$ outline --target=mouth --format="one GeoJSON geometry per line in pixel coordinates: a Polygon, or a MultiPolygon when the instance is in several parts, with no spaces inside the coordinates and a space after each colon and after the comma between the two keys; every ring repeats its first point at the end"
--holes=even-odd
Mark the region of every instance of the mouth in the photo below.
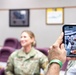
{"type": "Polygon", "coordinates": [[[21,44],[25,44],[27,42],[25,41],[21,41],[21,44]]]}

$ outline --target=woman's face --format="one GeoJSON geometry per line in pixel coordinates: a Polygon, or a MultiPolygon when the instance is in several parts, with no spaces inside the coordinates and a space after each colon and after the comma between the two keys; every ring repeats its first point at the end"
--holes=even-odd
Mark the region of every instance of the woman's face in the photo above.
{"type": "Polygon", "coordinates": [[[31,44],[34,40],[34,38],[30,38],[29,34],[27,32],[23,32],[21,35],[20,42],[23,47],[30,45],[31,45],[31,44]]]}

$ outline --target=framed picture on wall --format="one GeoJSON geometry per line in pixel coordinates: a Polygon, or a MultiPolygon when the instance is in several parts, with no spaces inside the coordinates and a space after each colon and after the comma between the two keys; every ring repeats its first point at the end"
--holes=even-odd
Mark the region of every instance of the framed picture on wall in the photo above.
{"type": "Polygon", "coordinates": [[[46,11],[46,24],[50,25],[51,24],[63,24],[64,22],[64,8],[47,8],[46,11]]]}
{"type": "Polygon", "coordinates": [[[29,9],[10,9],[9,12],[9,26],[12,27],[29,27],[29,9]]]}

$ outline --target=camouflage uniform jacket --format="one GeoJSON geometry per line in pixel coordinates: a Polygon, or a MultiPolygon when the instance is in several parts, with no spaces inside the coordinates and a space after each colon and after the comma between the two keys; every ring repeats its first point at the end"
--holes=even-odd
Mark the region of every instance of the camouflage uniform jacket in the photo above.
{"type": "Polygon", "coordinates": [[[40,68],[45,69],[48,63],[48,60],[46,56],[42,53],[34,48],[32,48],[30,52],[27,54],[21,49],[20,50],[16,50],[16,51],[12,53],[7,62],[6,70],[5,71],[6,75],[40,75],[40,68]]]}

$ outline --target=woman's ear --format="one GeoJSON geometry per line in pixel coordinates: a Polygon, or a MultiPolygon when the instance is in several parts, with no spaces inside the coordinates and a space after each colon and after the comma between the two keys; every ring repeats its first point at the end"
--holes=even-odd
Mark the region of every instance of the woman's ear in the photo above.
{"type": "Polygon", "coordinates": [[[34,38],[32,38],[32,46],[36,46],[36,42],[34,38]]]}
{"type": "Polygon", "coordinates": [[[36,40],[32,37],[31,40],[33,42],[36,40]]]}

